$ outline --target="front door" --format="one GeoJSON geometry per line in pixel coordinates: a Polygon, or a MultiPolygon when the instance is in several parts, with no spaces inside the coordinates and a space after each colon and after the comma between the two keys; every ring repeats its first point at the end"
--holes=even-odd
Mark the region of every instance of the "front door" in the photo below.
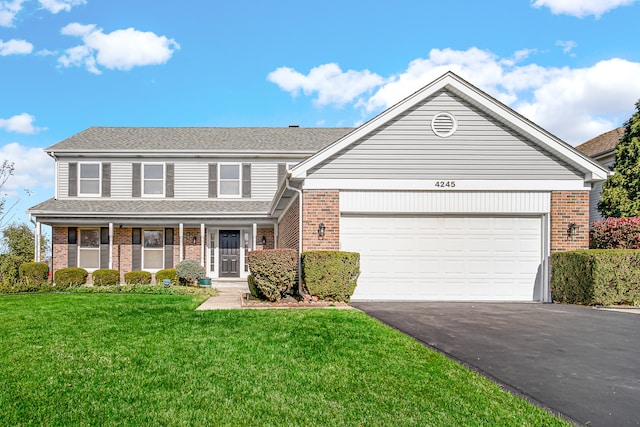
{"type": "Polygon", "coordinates": [[[219,233],[219,244],[220,266],[219,277],[239,277],[240,273],[239,263],[240,259],[240,231],[238,230],[229,231],[225,230],[221,230],[219,233]]]}

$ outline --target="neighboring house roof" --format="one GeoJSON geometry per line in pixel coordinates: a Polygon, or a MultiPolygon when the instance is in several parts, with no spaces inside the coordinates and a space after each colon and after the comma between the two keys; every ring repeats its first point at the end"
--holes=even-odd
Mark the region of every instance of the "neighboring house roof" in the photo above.
{"type": "Polygon", "coordinates": [[[625,133],[625,127],[619,127],[619,128],[611,130],[593,138],[577,146],[576,149],[586,155],[596,158],[609,153],[613,152],[625,133]]]}
{"type": "Polygon", "coordinates": [[[127,218],[138,219],[142,218],[149,219],[157,218],[165,221],[169,218],[192,218],[199,222],[208,218],[235,217],[267,218],[270,201],[240,200],[177,200],[157,199],[153,200],[137,199],[116,200],[112,199],[57,199],[51,198],[31,208],[29,212],[39,218],[45,218],[49,216],[57,218],[127,218]]]}
{"type": "Polygon", "coordinates": [[[207,127],[152,128],[114,127],[92,127],[45,149],[47,152],[56,154],[65,153],[73,154],[91,152],[108,152],[121,153],[146,151],[161,152],[227,152],[281,152],[285,153],[316,152],[352,131],[352,128],[302,128],[298,127],[278,128],[229,128],[207,127]]]}
{"type": "Polygon", "coordinates": [[[583,173],[587,182],[602,181],[607,178],[609,171],[597,162],[577,151],[571,146],[548,132],[497,100],[469,83],[452,72],[447,73],[388,109],[327,147],[293,167],[291,171],[291,178],[300,180],[306,178],[307,172],[347,147],[357,142],[369,134],[427,99],[441,90],[449,90],[477,106],[490,115],[521,134],[583,173]]]}

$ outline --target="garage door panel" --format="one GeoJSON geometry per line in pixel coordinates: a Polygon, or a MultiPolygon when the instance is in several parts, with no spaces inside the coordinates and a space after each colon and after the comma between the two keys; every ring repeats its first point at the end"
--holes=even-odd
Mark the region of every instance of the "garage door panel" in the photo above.
{"type": "Polygon", "coordinates": [[[391,217],[364,215],[360,216],[342,216],[341,221],[341,250],[361,252],[361,274],[353,299],[388,300],[463,300],[530,301],[534,298],[534,291],[542,256],[541,217],[461,217],[451,216],[429,217],[391,217]]]}

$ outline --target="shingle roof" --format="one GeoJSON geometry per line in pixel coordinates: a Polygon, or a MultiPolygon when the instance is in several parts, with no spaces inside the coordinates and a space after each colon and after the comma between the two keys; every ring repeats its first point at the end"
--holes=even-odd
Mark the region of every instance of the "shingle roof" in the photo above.
{"type": "Polygon", "coordinates": [[[156,216],[160,217],[173,216],[200,216],[204,217],[229,216],[247,214],[266,215],[271,201],[239,200],[169,200],[165,199],[151,200],[137,199],[133,200],[93,199],[55,199],[51,198],[29,209],[30,213],[40,216],[53,215],[117,215],[156,216]]]}
{"type": "Polygon", "coordinates": [[[91,127],[47,148],[46,151],[94,151],[105,152],[114,151],[118,152],[127,151],[232,151],[237,150],[279,152],[315,152],[335,141],[353,130],[352,128],[301,128],[297,127],[279,128],[240,128],[196,127],[160,128],[128,127],[91,127]]]}
{"type": "Polygon", "coordinates": [[[584,154],[595,158],[600,155],[613,151],[625,133],[625,127],[620,127],[607,132],[593,138],[582,144],[577,146],[576,149],[584,154]]]}

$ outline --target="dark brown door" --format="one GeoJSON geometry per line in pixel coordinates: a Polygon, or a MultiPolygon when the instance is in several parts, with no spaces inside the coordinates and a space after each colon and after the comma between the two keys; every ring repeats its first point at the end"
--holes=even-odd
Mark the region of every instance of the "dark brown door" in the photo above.
{"type": "Polygon", "coordinates": [[[240,249],[240,231],[220,231],[219,243],[220,265],[220,277],[239,277],[240,269],[239,271],[240,249]]]}

